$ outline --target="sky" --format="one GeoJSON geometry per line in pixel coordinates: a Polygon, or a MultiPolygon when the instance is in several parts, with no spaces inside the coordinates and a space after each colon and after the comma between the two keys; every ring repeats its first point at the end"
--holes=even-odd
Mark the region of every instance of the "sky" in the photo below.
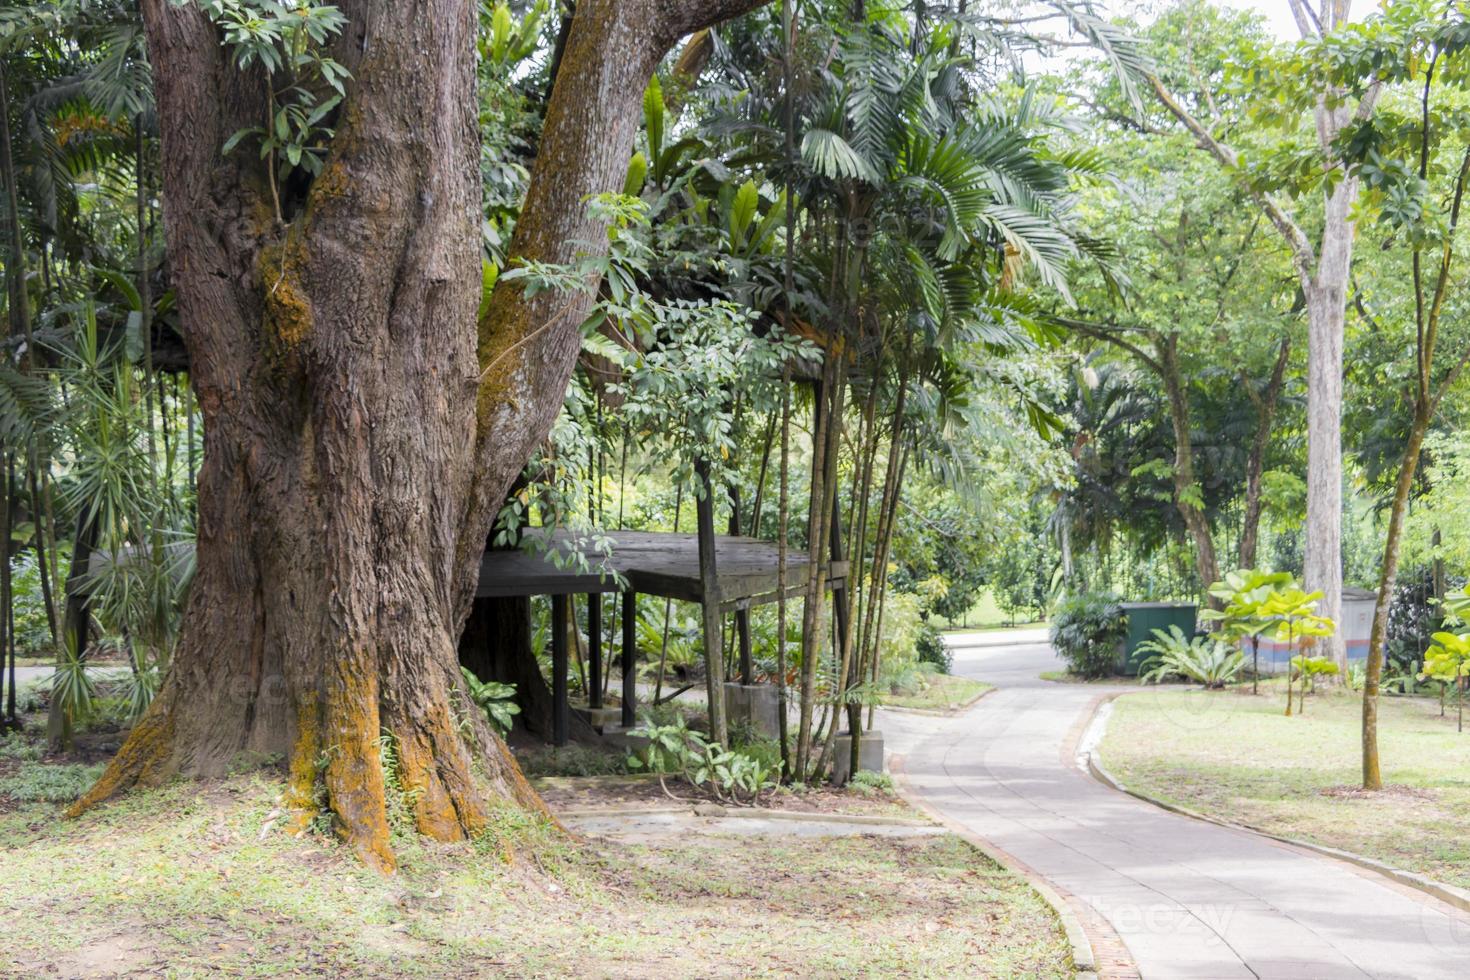
{"type": "MultiPolygon", "coordinates": [[[[1300,34],[1290,10],[1289,0],[1217,0],[1224,5],[1238,9],[1255,10],[1265,16],[1268,25],[1272,28],[1279,39],[1290,41],[1300,40],[1300,34]]],[[[1372,0],[1358,0],[1351,5],[1350,16],[1351,21],[1358,21],[1376,11],[1378,4],[1372,0]]]]}
{"type": "Polygon", "coordinates": [[[1254,9],[1265,16],[1268,24],[1274,31],[1277,37],[1283,40],[1297,40],[1300,36],[1290,10],[1288,0],[1222,0],[1223,5],[1239,9],[1254,9]]]}

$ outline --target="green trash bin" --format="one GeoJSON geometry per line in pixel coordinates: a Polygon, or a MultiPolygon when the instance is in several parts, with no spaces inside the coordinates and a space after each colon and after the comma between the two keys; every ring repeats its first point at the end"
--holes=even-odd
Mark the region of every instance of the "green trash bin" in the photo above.
{"type": "Polygon", "coordinates": [[[1140,665],[1149,655],[1138,653],[1138,647],[1152,638],[1152,631],[1156,629],[1167,630],[1171,626],[1178,626],[1187,638],[1193,637],[1196,627],[1197,605],[1191,603],[1146,602],[1132,602],[1120,604],[1128,619],[1128,626],[1122,668],[1122,673],[1128,676],[1136,676],[1139,672],[1140,665]]]}

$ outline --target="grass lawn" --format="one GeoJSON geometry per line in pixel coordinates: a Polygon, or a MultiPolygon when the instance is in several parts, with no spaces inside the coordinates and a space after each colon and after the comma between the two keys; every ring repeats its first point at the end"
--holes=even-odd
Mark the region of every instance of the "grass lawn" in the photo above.
{"type": "Polygon", "coordinates": [[[1012,625],[1009,616],[999,608],[989,590],[984,590],[964,616],[957,620],[948,620],[941,616],[936,616],[936,623],[942,631],[978,631],[1028,628],[1047,625],[1043,622],[1018,622],[1012,625]]]}
{"type": "Polygon", "coordinates": [[[1196,690],[1153,690],[1118,698],[1101,750],[1104,764],[1127,786],[1208,814],[1285,835],[1351,851],[1466,888],[1470,883],[1470,774],[1470,732],[1456,733],[1452,705],[1448,718],[1440,719],[1437,701],[1385,697],[1380,700],[1379,741],[1386,790],[1373,795],[1360,792],[1360,699],[1352,691],[1310,696],[1304,716],[1284,717],[1285,691],[1274,681],[1254,698],[1247,687],[1212,693],[1196,690]]]}
{"type": "Polygon", "coordinates": [[[889,707],[935,710],[947,710],[965,706],[993,686],[973,679],[938,673],[926,675],[927,686],[922,690],[912,694],[898,695],[885,695],[883,705],[889,707]]]}
{"type": "Polygon", "coordinates": [[[729,977],[800,974],[822,976],[1070,976],[1067,947],[1052,913],[1022,881],[952,836],[912,838],[855,837],[812,839],[697,835],[633,843],[571,840],[516,813],[505,813],[476,844],[434,845],[397,833],[400,872],[389,879],[364,869],[328,837],[290,838],[275,830],[272,815],[281,783],[254,773],[208,784],[179,783],[132,795],[73,822],[58,819],[56,806],[0,797],[0,912],[8,926],[0,961],[2,976],[202,975],[428,977],[490,976],[729,977]]]}
{"type": "Polygon", "coordinates": [[[1113,676],[1098,678],[1085,678],[1065,670],[1042,671],[1038,676],[1043,680],[1056,683],[1075,684],[1089,684],[1110,685],[1136,683],[1136,678],[1121,676],[1113,676]]]}

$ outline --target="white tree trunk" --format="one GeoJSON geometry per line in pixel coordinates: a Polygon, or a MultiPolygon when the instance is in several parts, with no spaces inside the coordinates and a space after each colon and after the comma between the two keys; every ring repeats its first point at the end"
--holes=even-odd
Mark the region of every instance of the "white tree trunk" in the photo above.
{"type": "MultiPolygon", "coordinates": [[[[1346,299],[1355,230],[1351,215],[1358,193],[1358,180],[1349,177],[1338,184],[1326,203],[1316,274],[1305,285],[1308,313],[1308,455],[1304,577],[1306,589],[1323,592],[1318,612],[1341,624],[1342,578],[1341,538],[1343,470],[1341,428],[1343,391],[1343,360],[1346,299]]],[[[1340,677],[1347,676],[1346,642],[1340,630],[1322,641],[1321,653],[1332,658],[1340,667],[1340,677]]],[[[1324,108],[1318,110],[1324,140],[1331,140],[1345,122],[1324,108]]]]}

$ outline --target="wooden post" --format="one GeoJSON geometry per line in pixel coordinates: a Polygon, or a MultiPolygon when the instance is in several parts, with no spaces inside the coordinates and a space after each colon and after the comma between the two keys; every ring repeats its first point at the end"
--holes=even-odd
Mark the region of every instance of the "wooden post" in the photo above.
{"type": "Polygon", "coordinates": [[[588,704],[591,709],[603,708],[602,624],[601,595],[597,593],[587,593],[588,637],[588,704]]]}
{"type": "Polygon", "coordinates": [[[630,729],[635,725],[637,658],[636,637],[637,615],[637,594],[630,590],[623,594],[622,633],[621,653],[622,657],[622,688],[621,721],[624,729],[630,729]]]}
{"type": "Polygon", "coordinates": [[[724,696],[722,629],[720,608],[721,598],[716,566],[716,547],[713,517],[713,490],[708,461],[701,459],[696,464],[696,474],[702,487],[697,502],[697,530],[702,598],[702,620],[705,650],[711,740],[724,746],[728,740],[724,696]]]}
{"type": "Polygon", "coordinates": [[[551,628],[553,687],[552,719],[553,723],[553,744],[557,746],[566,745],[569,739],[569,712],[567,678],[568,664],[568,609],[570,597],[566,595],[552,595],[551,600],[552,623],[551,628]]]}
{"type": "MultiPolygon", "coordinates": [[[[754,675],[749,607],[737,608],[734,614],[739,656],[740,683],[747,685],[755,683],[754,675]]],[[[736,537],[741,536],[740,513],[740,497],[738,487],[732,485],[729,491],[731,506],[731,513],[729,521],[729,535],[736,537]]]]}

